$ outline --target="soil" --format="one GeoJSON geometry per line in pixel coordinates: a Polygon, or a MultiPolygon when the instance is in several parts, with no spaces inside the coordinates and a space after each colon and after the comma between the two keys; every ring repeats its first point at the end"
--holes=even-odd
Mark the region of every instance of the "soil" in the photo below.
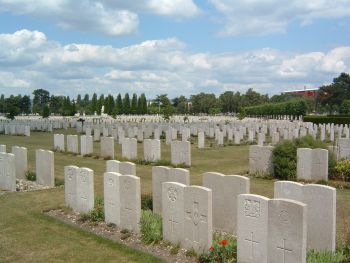
{"type": "Polygon", "coordinates": [[[177,250],[173,245],[163,241],[157,244],[148,245],[144,244],[141,240],[141,236],[137,234],[132,233],[123,231],[113,224],[108,224],[104,221],[94,222],[89,220],[83,221],[78,213],[75,213],[71,211],[66,211],[66,209],[58,209],[52,210],[46,212],[48,215],[65,223],[76,226],[84,230],[103,237],[117,242],[126,245],[126,246],[146,252],[161,258],[168,262],[183,263],[193,263],[197,262],[197,257],[192,257],[186,256],[186,250],[181,248],[177,250]],[[178,252],[175,255],[174,251],[178,252]]]}

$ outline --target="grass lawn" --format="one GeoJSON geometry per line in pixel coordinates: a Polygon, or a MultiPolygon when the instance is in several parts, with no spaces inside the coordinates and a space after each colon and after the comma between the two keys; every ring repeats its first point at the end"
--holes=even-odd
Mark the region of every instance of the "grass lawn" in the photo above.
{"type": "MultiPolygon", "coordinates": [[[[64,188],[23,193],[11,193],[0,196],[0,262],[133,262],[162,262],[161,260],[94,235],[56,221],[44,215],[41,211],[64,205],[64,188]]],[[[215,147],[197,150],[195,142],[192,146],[192,165],[190,169],[191,183],[201,185],[202,181],[201,174],[210,171],[220,172],[226,174],[235,174],[244,175],[248,170],[248,146],[237,146],[215,147]]],[[[87,167],[94,170],[95,180],[95,196],[102,196],[103,190],[103,184],[102,180],[105,169],[105,160],[88,157],[84,158],[70,154],[55,152],[55,177],[64,179],[64,165],[76,165],[80,167],[87,167]]],[[[53,149],[53,133],[31,132],[31,137],[24,137],[0,135],[0,144],[6,144],[8,153],[13,145],[28,147],[28,164],[30,170],[35,170],[35,149],[53,149]]],[[[346,231],[346,227],[350,227],[350,190],[337,190],[337,238],[341,239],[346,231]]],[[[273,181],[251,178],[251,193],[263,195],[269,197],[273,197],[273,181]]],[[[137,174],[141,179],[142,195],[151,195],[151,165],[137,165],[137,174]]],[[[162,143],[162,159],[170,160],[170,147],[162,143]]],[[[116,159],[121,156],[121,148],[120,144],[115,144],[116,159]]],[[[56,130],[55,133],[75,134],[75,130],[56,130]]],[[[143,155],[143,144],[139,143],[138,148],[138,153],[140,160],[143,155]]],[[[99,143],[94,143],[94,154],[99,155],[99,143]]]]}

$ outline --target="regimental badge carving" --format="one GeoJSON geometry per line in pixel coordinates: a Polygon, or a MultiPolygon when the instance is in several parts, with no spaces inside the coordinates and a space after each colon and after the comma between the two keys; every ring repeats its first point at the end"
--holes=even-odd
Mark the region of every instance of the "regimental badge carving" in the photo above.
{"type": "Polygon", "coordinates": [[[178,192],[177,194],[177,189],[173,187],[169,187],[168,190],[168,198],[171,202],[175,202],[177,200],[178,192]]]}
{"type": "Polygon", "coordinates": [[[109,186],[113,186],[114,184],[114,180],[110,175],[108,178],[108,182],[109,186]]]}
{"type": "Polygon", "coordinates": [[[286,210],[282,210],[279,214],[280,221],[283,223],[288,223],[289,219],[289,217],[288,219],[289,215],[287,211],[286,210]]]}
{"type": "Polygon", "coordinates": [[[246,199],[244,203],[244,212],[245,216],[250,217],[258,218],[260,215],[260,203],[259,201],[246,199]]]}

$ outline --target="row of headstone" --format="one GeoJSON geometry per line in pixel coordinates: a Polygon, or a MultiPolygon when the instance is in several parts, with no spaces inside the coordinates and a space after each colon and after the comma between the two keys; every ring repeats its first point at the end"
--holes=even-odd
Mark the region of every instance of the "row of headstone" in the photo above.
{"type": "Polygon", "coordinates": [[[136,175],[136,166],[134,163],[128,162],[121,162],[117,160],[110,160],[106,161],[106,172],[114,172],[119,173],[125,175],[136,175]]]}
{"type": "Polygon", "coordinates": [[[83,213],[87,213],[94,208],[94,173],[92,169],[86,168],[80,168],[76,166],[64,166],[65,180],[65,201],[66,205],[72,208],[76,212],[83,213]]]}
{"type": "Polygon", "coordinates": [[[279,181],[274,183],[274,197],[279,198],[290,199],[304,203],[307,205],[307,249],[309,250],[313,249],[317,251],[334,251],[336,243],[336,189],[332,187],[316,184],[308,184],[304,185],[296,182],[286,181],[279,181]]]}
{"type": "Polygon", "coordinates": [[[306,263],[306,258],[307,220],[307,206],[303,203],[286,199],[269,199],[262,196],[250,194],[243,194],[238,196],[237,238],[237,262],[281,263],[295,262],[306,263]]]}
{"type": "Polygon", "coordinates": [[[104,175],[104,201],[105,221],[108,223],[112,223],[123,229],[127,229],[136,233],[139,233],[139,223],[141,215],[141,197],[140,178],[133,175],[124,175],[114,172],[106,172],[104,175]]]}
{"type": "Polygon", "coordinates": [[[194,249],[197,253],[201,253],[206,250],[211,246],[212,242],[213,229],[212,224],[212,190],[205,187],[197,186],[189,186],[175,182],[164,182],[162,185],[162,213],[163,239],[169,241],[174,244],[178,244],[187,249],[194,249]]]}

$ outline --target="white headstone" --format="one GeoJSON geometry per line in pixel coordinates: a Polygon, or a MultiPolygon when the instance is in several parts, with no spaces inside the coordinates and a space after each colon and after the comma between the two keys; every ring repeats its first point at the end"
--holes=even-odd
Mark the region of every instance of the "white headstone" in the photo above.
{"type": "Polygon", "coordinates": [[[268,263],[267,259],[268,223],[268,205],[269,199],[262,196],[250,194],[242,194],[238,196],[237,235],[237,262],[262,263],[268,263]]]}
{"type": "Polygon", "coordinates": [[[218,231],[236,234],[237,216],[237,198],[239,194],[249,194],[250,182],[249,178],[243,176],[231,175],[226,176],[222,174],[213,172],[208,172],[203,174],[203,186],[208,188],[212,190],[213,216],[213,229],[218,231]]]}
{"type": "Polygon", "coordinates": [[[130,175],[119,175],[120,191],[120,229],[127,229],[136,233],[140,232],[139,231],[139,223],[141,215],[141,197],[140,182],[140,178],[136,176],[130,175]]]}
{"type": "Polygon", "coordinates": [[[47,186],[54,187],[55,183],[54,176],[54,152],[40,149],[36,151],[36,182],[41,185],[47,186]]]}
{"type": "Polygon", "coordinates": [[[163,239],[169,241],[174,244],[179,244],[183,242],[184,236],[184,190],[186,185],[180,183],[172,182],[163,182],[162,185],[162,205],[163,209],[162,214],[163,239]]]}
{"type": "Polygon", "coordinates": [[[23,147],[16,146],[12,146],[12,152],[15,156],[16,178],[19,179],[25,179],[25,175],[28,169],[27,150],[27,148],[23,147]]]}
{"type": "Polygon", "coordinates": [[[77,192],[76,190],[77,196],[76,211],[82,213],[87,213],[93,209],[94,207],[94,171],[88,168],[79,168],[77,175],[77,192]]]}
{"type": "Polygon", "coordinates": [[[296,263],[294,262],[306,263],[307,218],[307,206],[303,203],[286,199],[273,199],[269,201],[268,214],[269,219],[268,222],[268,262],[271,263],[296,263]]]}
{"type": "Polygon", "coordinates": [[[197,253],[201,253],[207,250],[212,244],[212,237],[213,233],[212,224],[212,191],[208,188],[197,186],[189,186],[185,187],[184,194],[185,205],[184,206],[185,215],[184,224],[184,240],[183,244],[184,248],[189,249],[193,248],[197,253]]]}

